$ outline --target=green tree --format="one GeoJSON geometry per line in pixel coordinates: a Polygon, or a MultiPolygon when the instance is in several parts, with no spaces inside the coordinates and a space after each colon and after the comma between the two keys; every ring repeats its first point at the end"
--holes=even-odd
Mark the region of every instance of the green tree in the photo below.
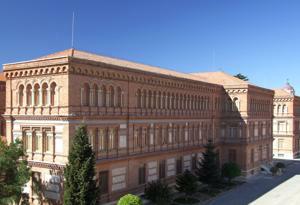
{"type": "Polygon", "coordinates": [[[196,192],[198,187],[197,182],[197,177],[192,174],[189,170],[185,170],[183,174],[178,175],[176,179],[176,189],[177,191],[185,193],[185,199],[186,201],[188,197],[192,195],[196,192]]]}
{"type": "Polygon", "coordinates": [[[215,148],[211,140],[209,140],[207,144],[205,146],[205,152],[203,152],[203,157],[199,163],[199,165],[196,170],[196,174],[198,177],[199,181],[205,184],[210,185],[214,185],[220,182],[220,171],[217,158],[218,157],[216,152],[214,150],[215,148]]]}
{"type": "Polygon", "coordinates": [[[145,188],[145,197],[157,205],[169,205],[171,201],[171,190],[169,186],[165,183],[159,180],[157,181],[153,181],[148,183],[145,188]]]}
{"type": "Polygon", "coordinates": [[[248,81],[249,80],[248,77],[240,73],[238,73],[238,74],[233,77],[235,77],[245,81],[248,81]]]}
{"type": "Polygon", "coordinates": [[[241,171],[239,167],[236,163],[232,162],[228,162],[228,163],[223,164],[222,169],[222,176],[227,178],[230,184],[232,179],[241,175],[241,171]]]}
{"type": "Polygon", "coordinates": [[[120,198],[117,204],[118,205],[142,205],[142,200],[137,196],[130,194],[128,194],[120,198]]]}
{"type": "Polygon", "coordinates": [[[27,165],[27,161],[25,153],[22,144],[21,140],[17,140],[14,142],[9,144],[9,145],[0,139],[0,204],[10,204],[14,203],[18,204],[21,199],[22,194],[22,190],[25,184],[29,181],[30,177],[30,170],[27,165]]]}
{"type": "Polygon", "coordinates": [[[73,205],[75,204],[80,205],[92,205],[96,204],[99,193],[94,177],[95,175],[95,158],[94,153],[91,146],[88,141],[87,131],[85,126],[80,126],[76,131],[75,135],[73,139],[68,158],[68,163],[64,171],[65,180],[64,189],[64,205],[73,205]]]}

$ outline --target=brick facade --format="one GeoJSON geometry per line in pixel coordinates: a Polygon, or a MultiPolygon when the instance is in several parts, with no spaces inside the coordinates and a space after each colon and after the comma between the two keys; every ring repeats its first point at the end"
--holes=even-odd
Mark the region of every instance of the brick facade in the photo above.
{"type": "MultiPolygon", "coordinates": [[[[219,154],[220,164],[232,160],[239,164],[244,175],[250,175],[259,171],[259,165],[272,161],[272,133],[273,91],[244,82],[222,72],[210,73],[186,74],[159,68],[97,55],[71,49],[30,61],[3,65],[6,78],[6,108],[4,116],[6,120],[6,135],[9,142],[16,138],[23,138],[32,169],[43,182],[51,185],[44,188],[45,198],[58,202],[62,200],[62,170],[67,161],[70,143],[78,125],[86,124],[90,135],[89,139],[96,154],[97,163],[96,172],[105,190],[101,200],[110,201],[129,191],[141,192],[146,182],[160,178],[172,181],[178,173],[185,169],[193,170],[208,140],[212,139],[219,154]]],[[[29,185],[29,191],[34,202],[36,197],[32,192],[29,185]]]]}

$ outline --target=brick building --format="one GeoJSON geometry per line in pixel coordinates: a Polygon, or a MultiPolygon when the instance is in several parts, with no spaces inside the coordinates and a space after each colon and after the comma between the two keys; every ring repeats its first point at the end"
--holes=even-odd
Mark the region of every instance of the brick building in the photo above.
{"type": "MultiPolygon", "coordinates": [[[[229,161],[236,161],[240,166],[244,175],[250,175],[258,172],[260,164],[269,163],[272,159],[272,131],[273,91],[253,85],[222,72],[188,74],[93,54],[73,49],[70,49],[29,61],[3,65],[6,78],[6,109],[5,113],[7,137],[8,141],[22,137],[33,172],[33,177],[45,184],[44,197],[57,202],[62,201],[62,170],[67,161],[70,143],[78,125],[86,124],[90,135],[89,140],[96,154],[97,166],[96,165],[97,176],[102,186],[102,200],[110,201],[129,191],[136,192],[142,191],[148,181],[159,179],[174,180],[176,175],[186,169],[194,170],[197,162],[202,155],[203,147],[209,139],[213,140],[219,155],[220,164],[229,161]]],[[[29,189],[33,202],[38,197],[31,191],[29,183],[29,189]]]]}
{"type": "Polygon", "coordinates": [[[5,97],[6,91],[6,82],[5,78],[4,73],[0,73],[0,137],[3,138],[5,137],[5,121],[2,115],[5,111],[5,103],[6,95],[5,97]]]}
{"type": "Polygon", "coordinates": [[[274,104],[274,113],[273,134],[274,138],[273,147],[273,153],[274,157],[278,158],[291,159],[298,158],[300,153],[300,140],[299,142],[300,136],[300,97],[295,95],[295,91],[293,87],[288,83],[284,87],[279,89],[275,89],[274,104]]]}

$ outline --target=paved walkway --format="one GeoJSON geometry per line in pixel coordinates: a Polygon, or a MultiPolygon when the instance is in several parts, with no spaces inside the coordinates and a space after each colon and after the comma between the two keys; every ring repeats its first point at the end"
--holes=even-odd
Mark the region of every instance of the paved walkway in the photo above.
{"type": "Polygon", "coordinates": [[[299,198],[300,188],[300,161],[288,161],[288,165],[285,171],[282,176],[268,176],[260,174],[251,178],[244,184],[216,198],[208,203],[208,205],[245,205],[249,204],[253,205],[284,204],[292,205],[293,204],[300,204],[299,198]],[[299,192],[295,197],[295,191],[299,192]]]}

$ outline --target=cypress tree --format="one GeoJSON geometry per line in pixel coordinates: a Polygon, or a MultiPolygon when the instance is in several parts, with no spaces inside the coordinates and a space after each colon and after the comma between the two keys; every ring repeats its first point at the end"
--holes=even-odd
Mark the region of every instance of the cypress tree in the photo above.
{"type": "Polygon", "coordinates": [[[203,157],[201,161],[199,162],[199,166],[197,167],[196,174],[198,177],[199,181],[205,184],[212,185],[214,185],[220,182],[220,171],[219,166],[217,162],[217,155],[214,150],[215,148],[211,140],[209,140],[207,145],[205,145],[205,152],[203,152],[203,157]]]}
{"type": "Polygon", "coordinates": [[[95,174],[95,158],[94,153],[91,146],[88,141],[87,131],[85,126],[80,126],[76,131],[70,150],[68,158],[68,163],[64,171],[65,180],[64,189],[64,205],[72,205],[76,204],[81,205],[93,205],[97,203],[98,189],[94,178],[95,174]]]}

